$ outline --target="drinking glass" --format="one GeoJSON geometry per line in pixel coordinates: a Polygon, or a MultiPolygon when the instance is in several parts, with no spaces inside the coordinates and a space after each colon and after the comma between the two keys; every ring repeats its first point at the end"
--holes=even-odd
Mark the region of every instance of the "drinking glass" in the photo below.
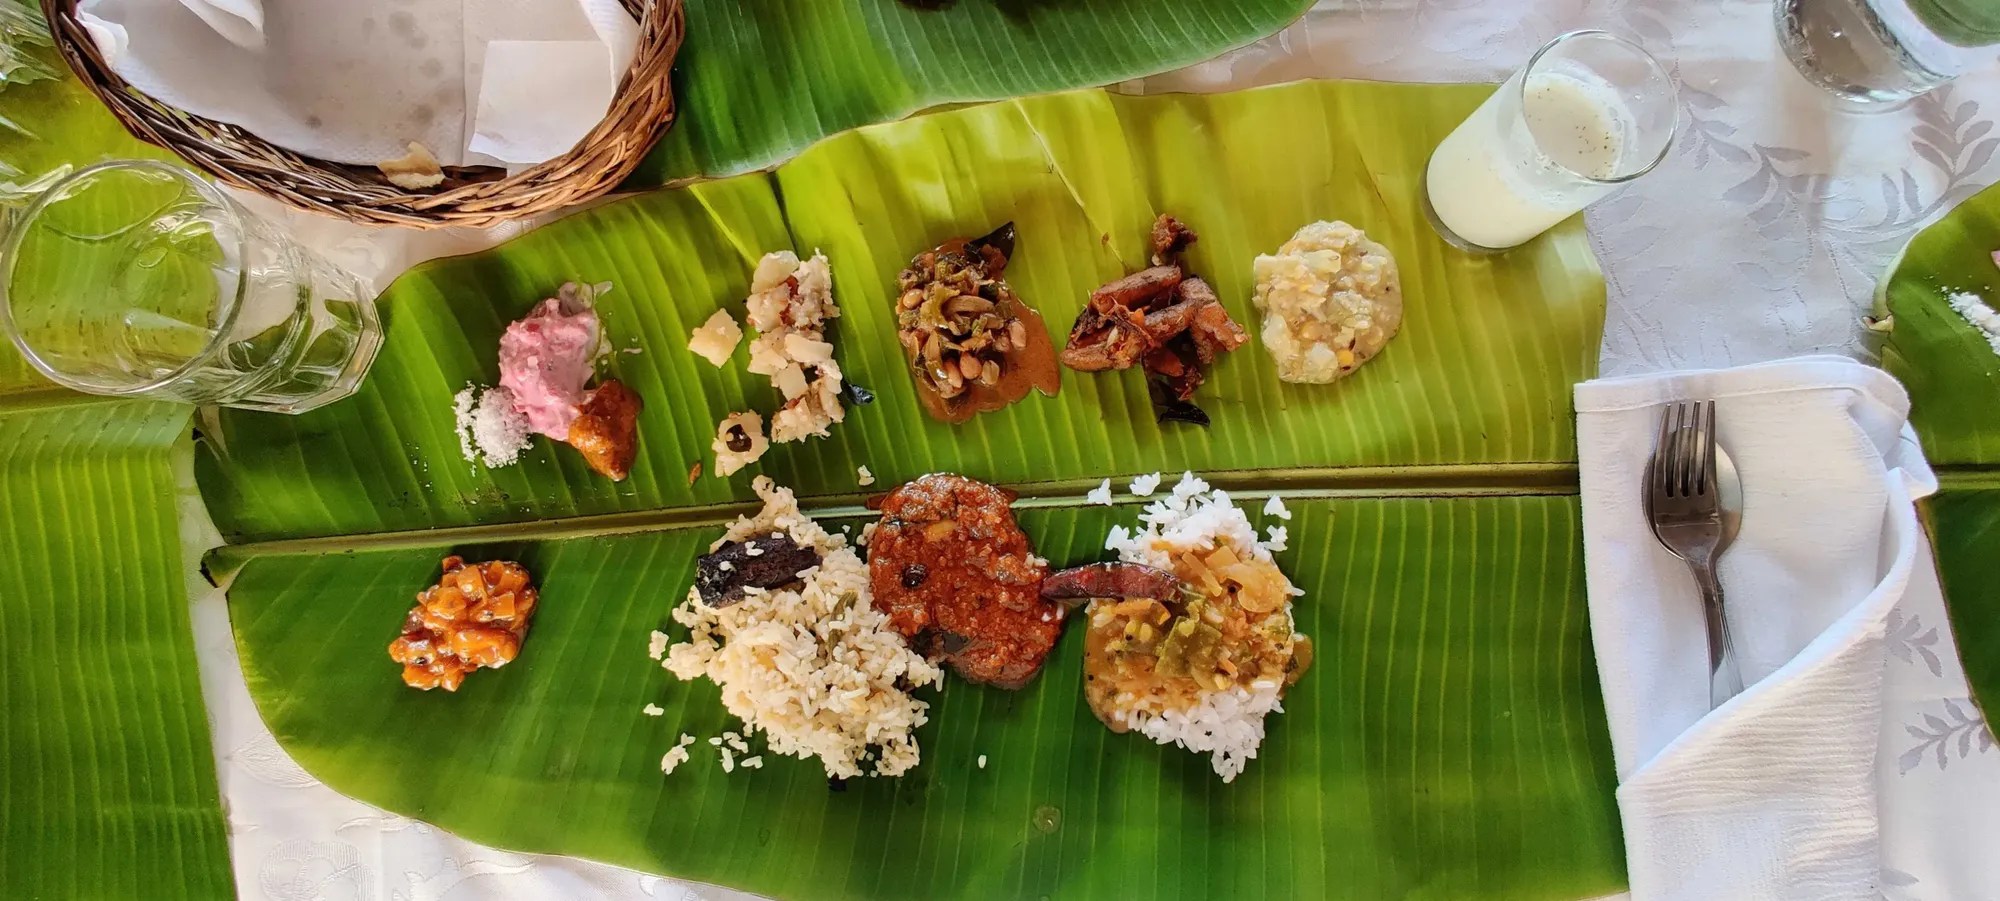
{"type": "Polygon", "coordinates": [[[1795,68],[1812,83],[1859,108],[1893,108],[1958,76],[1982,58],[1980,49],[2000,45],[2000,0],[1776,0],[1775,9],[1779,41],[1795,68]]]}
{"type": "Polygon", "coordinates": [[[1587,30],[1562,34],[1543,46],[1437,147],[1426,168],[1425,214],[1444,240],[1469,251],[1488,252],[1518,246],[1652,169],[1666,156],[1678,121],[1676,84],[1652,56],[1629,40],[1601,31],[1587,30]]]}
{"type": "Polygon", "coordinates": [[[34,368],[63,386],[92,394],[147,397],[288,413],[304,412],[345,397],[358,386],[380,346],[383,331],[371,295],[358,279],[304,249],[189,170],[158,161],[117,161],[86,167],[54,185],[14,218],[0,252],[0,323],[34,368]]]}

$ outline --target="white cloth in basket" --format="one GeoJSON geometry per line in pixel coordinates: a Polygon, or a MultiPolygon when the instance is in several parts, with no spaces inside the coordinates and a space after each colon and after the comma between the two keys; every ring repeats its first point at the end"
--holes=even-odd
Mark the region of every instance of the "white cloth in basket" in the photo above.
{"type": "Polygon", "coordinates": [[[564,153],[602,119],[637,45],[638,24],[616,0],[82,0],[76,14],[112,68],[142,93],[182,110],[243,127],[272,143],[326,161],[370,165],[404,156],[411,141],[423,144],[445,165],[530,166],[564,153]]]}

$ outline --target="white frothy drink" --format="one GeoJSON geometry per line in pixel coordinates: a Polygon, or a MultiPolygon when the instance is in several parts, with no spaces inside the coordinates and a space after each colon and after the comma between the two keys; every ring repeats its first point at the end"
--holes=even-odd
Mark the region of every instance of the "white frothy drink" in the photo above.
{"type": "Polygon", "coordinates": [[[1518,73],[1439,145],[1427,168],[1427,190],[1431,207],[1444,226],[1464,240],[1486,248],[1511,248],[1536,236],[1612,190],[1603,181],[1619,176],[1634,132],[1633,117],[1615,88],[1585,70],[1534,71],[1523,84],[1518,73]],[[1511,92],[1519,90],[1518,111],[1511,92]]]}

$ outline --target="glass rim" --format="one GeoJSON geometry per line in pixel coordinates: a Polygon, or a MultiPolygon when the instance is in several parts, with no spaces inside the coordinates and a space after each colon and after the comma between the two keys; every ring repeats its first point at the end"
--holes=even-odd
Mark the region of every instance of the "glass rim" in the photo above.
{"type": "Polygon", "coordinates": [[[95,163],[76,170],[50,186],[16,215],[12,216],[0,245],[0,327],[33,368],[62,387],[102,396],[125,397],[148,394],[179,382],[219,355],[240,314],[245,283],[240,272],[227,306],[202,348],[172,370],[151,380],[128,385],[106,386],[79,379],[50,364],[28,340],[15,321],[11,285],[28,224],[40,217],[60,196],[60,192],[83,179],[116,170],[146,170],[170,176],[197,193],[215,209],[228,216],[238,232],[237,260],[248,259],[249,233],[243,226],[243,214],[232,200],[216,186],[185,167],[159,160],[121,159],[95,163]]]}
{"type": "Polygon", "coordinates": [[[1565,44],[1578,39],[1605,39],[1635,53],[1649,69],[1659,74],[1666,87],[1671,118],[1666,139],[1657,153],[1642,166],[1628,173],[1609,178],[1600,178],[1577,171],[1557,160],[1543,149],[1539,140],[1535,140],[1537,152],[1562,171],[1591,184],[1611,186],[1628,183],[1654,170],[1664,161],[1672,149],[1679,125],[1678,85],[1658,59],[1635,41],[1606,30],[1590,28],[1573,30],[1559,34],[1541,45],[1519,70],[1520,78],[1514,89],[1517,108],[1525,109],[1528,76],[1548,53],[1565,44]]]}

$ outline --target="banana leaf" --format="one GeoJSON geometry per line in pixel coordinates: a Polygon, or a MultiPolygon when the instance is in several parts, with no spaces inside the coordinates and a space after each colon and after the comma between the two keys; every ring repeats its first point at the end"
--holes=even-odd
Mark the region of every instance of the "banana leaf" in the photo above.
{"type": "Polygon", "coordinates": [[[2000,352],[1948,302],[1952,294],[1971,294],[1988,307],[2000,309],[2000,268],[1992,254],[2000,248],[2000,185],[1972,196],[1914,237],[1879,287],[1878,306],[1891,316],[1891,329],[1882,350],[1883,365],[1902,380],[1912,396],[1912,419],[1929,458],[1939,469],[1941,491],[1924,506],[1955,637],[1976,700],[1986,712],[2000,711],[2000,352]]]}
{"type": "MultiPolygon", "coordinates": [[[[215,766],[200,692],[177,524],[177,461],[188,464],[186,407],[86,398],[55,388],[32,371],[10,342],[0,340],[0,711],[0,886],[6,898],[108,898],[212,899],[233,893],[215,766]]],[[[0,8],[0,40],[10,44],[0,80],[0,204],[101,155],[149,156],[155,153],[129,137],[68,73],[39,35],[39,16],[10,3],[0,8]]]]}
{"type": "Polygon", "coordinates": [[[166,151],[131,137],[96,97],[75,78],[55,50],[37,5],[25,0],[0,0],[0,65],[0,203],[14,203],[78,166],[113,158],[173,159],[166,151]]]}
{"type": "Polygon", "coordinates": [[[169,461],[171,449],[186,436],[187,409],[170,405],[38,399],[32,404],[19,397],[0,403],[0,676],[0,884],[9,898],[107,898],[213,899],[232,892],[215,766],[200,694],[176,521],[176,478],[169,461]]]}
{"type": "Polygon", "coordinates": [[[1107,84],[1191,65],[1275,32],[1305,12],[1312,0],[930,0],[689,0],[686,35],[673,75],[679,120],[631,179],[634,186],[649,186],[690,176],[729,176],[776,164],[821,138],[853,127],[894,119],[926,108],[1107,84]]]}
{"type": "Polygon", "coordinates": [[[1103,477],[1167,469],[1239,472],[1256,484],[1387,478],[1562,480],[1575,457],[1567,390],[1594,370],[1604,291],[1580,225],[1573,223],[1515,253],[1483,259],[1450,251],[1418,213],[1424,154],[1491,89],[1328,81],[1209,96],[1120,97],[1093,90],[983,106],[842,134],[780,169],[627,200],[565,219],[486,254],[432,262],[401,277],[380,301],[388,338],[368,382],[352,399],[297,418],[225,410],[206,430],[197,469],[216,524],[231,541],[257,541],[606,515],[643,516],[745,502],[758,470],[810,497],[857,499],[859,465],[889,485],[932,471],[962,471],[1038,493],[1080,494],[1103,477]],[[1314,218],[1346,218],[1398,254],[1408,303],[1405,331],[1380,358],[1332,387],[1281,384],[1260,345],[1224,357],[1198,397],[1215,418],[1208,429],[1155,422],[1142,373],[1064,374],[1060,398],[1034,398],[953,428],[923,416],[890,319],[894,277],[913,255],[949,237],[981,234],[1012,218],[1021,238],[1007,276],[1061,340],[1092,287],[1144,266],[1146,230],[1160,211],[1179,215],[1202,235],[1189,257],[1239,322],[1252,323],[1250,262],[1314,218]],[[650,401],[640,421],[640,458],[624,484],[594,476],[569,449],[540,445],[514,468],[482,470],[461,459],[449,398],[468,382],[493,382],[500,331],[565,280],[610,281],[615,288],[599,308],[615,347],[610,371],[650,401]],[[684,350],[691,330],[721,306],[741,318],[751,268],[764,251],[789,247],[828,254],[842,311],[833,336],[842,372],[876,394],[826,440],[776,446],[755,470],[689,480],[691,466],[711,459],[715,422],[736,410],[774,408],[775,390],[743,369],[748,344],[721,370],[684,350]]]}
{"type": "MultiPolygon", "coordinates": [[[[1278,558],[1304,591],[1298,620],[1319,651],[1245,775],[1223,785],[1202,757],[1105,730],[1081,700],[1081,635],[1071,629],[1037,680],[1019,694],[958,683],[933,696],[930,722],[918,732],[925,762],[901,779],[857,779],[832,792],[819,763],[765,754],[765,768],[724,775],[707,744],[670,777],[659,774],[658,758],[684,732],[704,738],[735,727],[710,683],[678,683],[641,652],[718,530],[694,528],[562,541],[500,540],[458,545],[254,557],[231,586],[232,614],[251,691],[278,740],[300,764],[338,790],[494,845],[583,856],[786,898],[1042,897],[1587,898],[1618,889],[1622,848],[1578,566],[1579,512],[1573,497],[1347,498],[1293,499],[1294,548],[1278,558]],[[523,657],[502,670],[474,675],[456,696],[408,691],[382,653],[416,586],[431,581],[445,552],[516,558],[543,576],[543,602],[523,657]],[[669,711],[658,719],[640,713],[651,702],[669,711]]],[[[1039,552],[1057,563],[1095,561],[1107,526],[1132,522],[1137,508],[1031,507],[1021,517],[1039,552]]]]}
{"type": "MultiPolygon", "coordinates": [[[[48,185],[80,167],[111,159],[172,159],[165,151],[131,137],[101,103],[70,73],[42,31],[26,32],[26,18],[31,16],[38,30],[40,12],[26,12],[10,1],[0,8],[0,37],[11,40],[22,57],[12,75],[0,79],[0,218],[6,215],[5,207],[22,205],[48,185]]],[[[54,386],[31,368],[11,341],[0,341],[0,395],[49,392],[54,386]]],[[[57,265],[72,265],[76,261],[60,261],[57,265]]]]}
{"type": "Polygon", "coordinates": [[[1975,699],[1983,711],[2000,711],[2000,650],[1994,647],[2000,640],[2000,591],[1995,590],[1995,580],[2000,578],[2000,565],[1995,565],[1996,550],[2000,550],[2000,471],[1954,473],[1943,478],[1940,491],[1923,505],[1922,513],[1933,542],[1939,577],[1960,658],[1975,699]]]}
{"type": "Polygon", "coordinates": [[[1503,257],[1468,257],[1444,246],[1421,219],[1418,190],[1426,154],[1491,88],[1326,82],[1211,96],[1123,97],[1087,90],[943,112],[832,137],[777,170],[646,195],[571,216],[489,252],[418,267],[381,298],[388,339],[366,384],[353,398],[298,418],[227,412],[202,423],[196,473],[212,514],[234,544],[215,553],[252,696],[280,743],[311,772],[342,792],[501,847],[576,855],[793,898],[996,896],[1574,898],[1611,893],[1624,879],[1606,731],[1585,629],[1569,386],[1593,373],[1605,291],[1578,219],[1503,257]],[[1079,635],[1068,635],[1032,686],[1015,694],[955,683],[933,696],[922,765],[898,780],[855,780],[832,792],[816,763],[768,758],[766,769],[723,776],[711,752],[663,777],[657,761],[682,731],[705,738],[731,726],[710,683],[678,684],[640,652],[688,588],[692,559],[748,501],[751,476],[769,473],[835,522],[860,524],[862,496],[929,471],[954,470],[1021,490],[1022,525],[1056,564],[1099,559],[1105,530],[1138,510],[1079,506],[1082,494],[1108,476],[1199,469],[1256,508],[1275,491],[1296,510],[1282,564],[1306,593],[1298,615],[1321,652],[1247,774],[1223,786],[1201,758],[1107,731],[1081,703],[1079,635]],[[896,271],[921,249],[1013,219],[1021,237],[1007,276],[1061,338],[1092,287],[1144,265],[1146,229],[1170,211],[1201,232],[1190,262],[1254,332],[1249,263],[1314,218],[1347,218],[1398,254],[1408,306],[1403,335],[1353,377],[1331,386],[1281,385],[1260,345],[1226,356],[1200,393],[1213,427],[1155,423],[1140,373],[1063,374],[1063,390],[951,428],[924,418],[888,319],[896,271]],[[570,279],[615,284],[599,307],[615,348],[611,371],[646,398],[637,465],[624,484],[592,476],[567,448],[538,447],[517,466],[489,471],[463,461],[449,400],[467,382],[491,383],[503,326],[570,279]],[[719,370],[686,350],[688,332],[720,306],[739,314],[754,260],[779,247],[828,253],[843,313],[832,333],[843,372],[875,393],[826,439],[778,447],[734,478],[689,477],[727,412],[775,407],[778,394],[737,356],[719,370]],[[445,553],[520,559],[538,576],[545,597],[522,658],[450,695],[405,689],[384,649],[445,553]]]}

